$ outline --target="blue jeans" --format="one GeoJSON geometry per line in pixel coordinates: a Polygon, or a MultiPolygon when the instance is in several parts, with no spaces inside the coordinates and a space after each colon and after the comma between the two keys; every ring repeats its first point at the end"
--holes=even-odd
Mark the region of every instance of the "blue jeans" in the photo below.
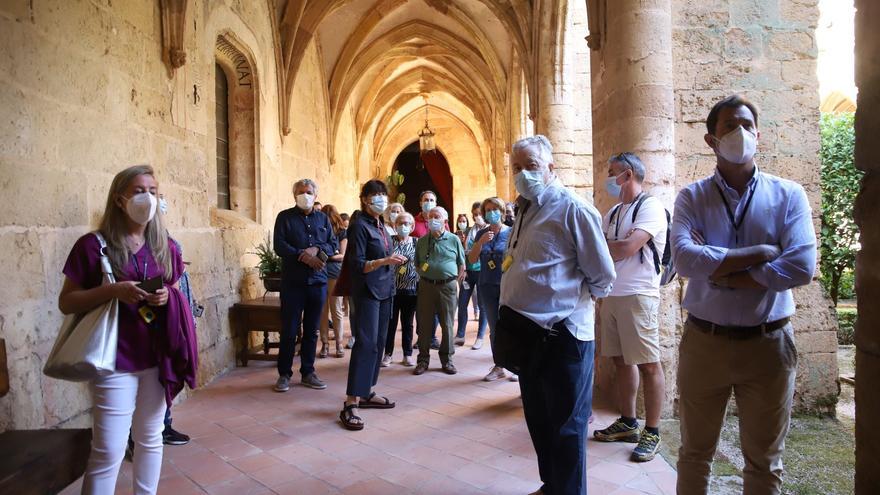
{"type": "Polygon", "coordinates": [[[557,324],[558,335],[546,338],[533,348],[527,368],[519,376],[525,417],[530,435],[537,455],[544,495],[573,495],[586,494],[586,434],[592,399],[592,382],[595,341],[578,341],[562,324],[557,324]]]}
{"type": "Polygon", "coordinates": [[[500,285],[488,285],[480,285],[477,292],[481,311],[481,318],[485,318],[490,332],[489,336],[493,357],[495,352],[495,329],[499,318],[500,298],[500,285]]]}
{"type": "Polygon", "coordinates": [[[327,288],[326,284],[294,287],[282,287],[281,296],[281,313],[282,327],[277,365],[279,376],[291,377],[296,336],[301,324],[303,331],[301,346],[301,362],[300,373],[304,377],[315,371],[314,366],[321,314],[326,296],[327,288]]]}
{"type": "MultiPolygon", "coordinates": [[[[466,271],[466,279],[469,288],[465,289],[463,285],[460,285],[458,304],[458,326],[456,338],[465,338],[466,327],[468,320],[468,306],[479,279],[479,271],[466,271]]],[[[478,333],[476,338],[482,339],[485,333],[487,322],[485,314],[480,310],[478,322],[478,333]]]]}

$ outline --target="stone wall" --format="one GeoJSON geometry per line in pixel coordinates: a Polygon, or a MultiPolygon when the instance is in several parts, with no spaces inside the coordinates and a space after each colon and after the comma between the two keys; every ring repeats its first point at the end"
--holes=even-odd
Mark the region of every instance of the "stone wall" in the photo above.
{"type": "MultiPolygon", "coordinates": [[[[49,379],[40,372],[62,319],[56,304],[62,281],[61,268],[75,239],[97,226],[113,174],[130,165],[149,162],[156,168],[160,187],[170,205],[168,224],[172,235],[183,243],[196,297],[206,306],[205,316],[197,321],[200,344],[200,383],[206,383],[235,363],[227,308],[241,297],[262,294],[253,271],[254,257],[246,254],[270,229],[277,211],[291,205],[290,186],[293,179],[309,175],[328,185],[333,181],[327,158],[327,129],[314,125],[312,117],[327,111],[315,46],[311,47],[292,94],[293,133],[281,141],[271,20],[265,2],[190,1],[185,34],[186,64],[172,74],[162,62],[159,2],[33,2],[14,0],[0,5],[0,107],[5,111],[0,123],[0,193],[6,205],[0,212],[0,245],[7,256],[0,260],[0,268],[7,276],[0,293],[0,335],[7,340],[11,385],[10,394],[0,400],[0,430],[89,424],[89,400],[85,386],[49,379]],[[230,33],[250,54],[254,63],[256,91],[254,170],[238,171],[254,177],[257,213],[217,210],[214,111],[214,62],[217,35],[230,33]]],[[[331,188],[322,188],[322,200],[336,200],[331,188]]]]}
{"type": "MultiPolygon", "coordinates": [[[[809,197],[817,230],[820,212],[819,159],[819,100],[816,67],[817,48],[814,33],[819,14],[816,0],[755,1],[751,0],[673,0],[674,79],[676,108],[676,184],[678,188],[712,173],[715,157],[703,140],[706,116],[714,102],[731,93],[741,93],[758,104],[760,138],[756,160],[762,171],[794,180],[803,185],[809,197]]],[[[795,409],[833,412],[838,392],[836,352],[836,320],[829,300],[815,279],[811,285],[795,290],[797,310],[794,320],[799,359],[795,401],[795,409]]]]}

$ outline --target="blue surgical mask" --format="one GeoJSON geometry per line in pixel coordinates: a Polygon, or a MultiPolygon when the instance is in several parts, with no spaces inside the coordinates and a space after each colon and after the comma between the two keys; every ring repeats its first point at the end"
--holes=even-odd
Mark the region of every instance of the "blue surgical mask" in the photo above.
{"type": "Polygon", "coordinates": [[[439,219],[431,219],[427,222],[430,232],[442,232],[444,225],[444,221],[439,219]]]}
{"type": "Polygon", "coordinates": [[[609,195],[615,198],[619,198],[621,193],[622,186],[616,183],[616,181],[619,176],[609,177],[605,179],[605,189],[609,195]]]}
{"type": "Polygon", "coordinates": [[[432,209],[437,206],[435,201],[426,201],[421,204],[422,211],[425,215],[426,214],[432,209]]]}
{"type": "Polygon", "coordinates": [[[498,210],[491,210],[485,213],[485,217],[487,221],[490,225],[494,225],[500,223],[502,218],[501,212],[498,210]]]}
{"type": "Polygon", "coordinates": [[[370,205],[370,207],[374,213],[379,214],[384,213],[387,208],[388,204],[388,200],[387,196],[383,195],[377,195],[372,198],[370,205]]]}
{"type": "Polygon", "coordinates": [[[514,180],[516,189],[522,196],[531,201],[536,200],[546,188],[542,171],[537,171],[523,170],[514,176],[514,180]]]}
{"type": "Polygon", "coordinates": [[[401,224],[403,225],[398,225],[396,228],[397,233],[402,237],[406,237],[412,232],[412,228],[410,225],[406,224],[401,224]]]}

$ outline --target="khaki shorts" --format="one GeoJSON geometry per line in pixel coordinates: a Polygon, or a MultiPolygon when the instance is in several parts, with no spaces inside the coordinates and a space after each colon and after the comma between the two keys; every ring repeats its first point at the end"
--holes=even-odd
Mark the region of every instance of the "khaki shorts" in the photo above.
{"type": "Polygon", "coordinates": [[[602,300],[600,311],[600,347],[601,355],[607,357],[622,356],[625,363],[631,365],[660,362],[659,331],[659,296],[631,295],[629,296],[611,296],[602,300]]]}

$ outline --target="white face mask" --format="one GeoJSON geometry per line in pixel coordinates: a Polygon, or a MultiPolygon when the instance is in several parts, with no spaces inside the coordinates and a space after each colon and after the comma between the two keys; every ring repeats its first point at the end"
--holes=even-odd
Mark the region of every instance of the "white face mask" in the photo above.
{"type": "Polygon", "coordinates": [[[141,225],[146,225],[153,219],[156,213],[158,204],[157,198],[152,194],[148,192],[136,194],[128,199],[125,205],[125,210],[129,217],[135,222],[141,225]]]}
{"type": "Polygon", "coordinates": [[[396,222],[396,220],[399,215],[399,213],[397,212],[390,212],[389,215],[389,219],[392,224],[396,222]]]}
{"type": "Polygon", "coordinates": [[[310,210],[313,206],[315,201],[315,197],[313,194],[303,193],[295,196],[297,206],[303,210],[310,210]]]}
{"type": "Polygon", "coordinates": [[[423,202],[421,206],[422,208],[423,213],[426,214],[432,209],[437,206],[436,205],[436,201],[434,201],[428,200],[423,202]]]}
{"type": "Polygon", "coordinates": [[[458,225],[459,230],[464,230],[467,228],[468,224],[465,222],[459,222],[458,225]]]}
{"type": "Polygon", "coordinates": [[[430,232],[442,232],[444,225],[444,221],[440,219],[431,219],[427,221],[430,232]]]}
{"type": "Polygon", "coordinates": [[[160,197],[158,200],[158,208],[160,212],[164,215],[166,215],[168,210],[168,204],[166,200],[164,198],[160,197]]]}
{"type": "Polygon", "coordinates": [[[402,237],[406,237],[412,232],[412,228],[410,225],[406,224],[402,224],[397,226],[396,230],[398,234],[402,237]]]}
{"type": "Polygon", "coordinates": [[[744,164],[749,162],[754,156],[756,152],[757,139],[757,135],[740,126],[719,138],[715,138],[718,154],[728,162],[736,164],[744,164]]]}

